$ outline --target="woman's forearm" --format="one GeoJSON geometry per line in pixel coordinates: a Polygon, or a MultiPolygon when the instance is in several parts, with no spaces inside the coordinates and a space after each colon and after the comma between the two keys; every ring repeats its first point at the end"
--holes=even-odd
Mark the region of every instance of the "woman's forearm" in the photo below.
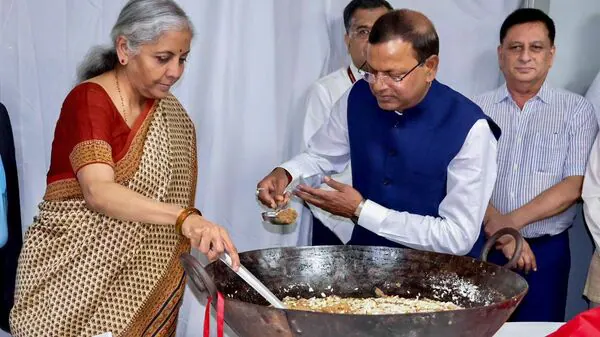
{"type": "Polygon", "coordinates": [[[88,207],[93,210],[114,218],[124,221],[128,221],[168,225],[173,225],[182,209],[182,206],[173,204],[163,203],[146,197],[126,187],[114,182],[102,182],[100,181],[88,184],[83,192],[88,207]]]}

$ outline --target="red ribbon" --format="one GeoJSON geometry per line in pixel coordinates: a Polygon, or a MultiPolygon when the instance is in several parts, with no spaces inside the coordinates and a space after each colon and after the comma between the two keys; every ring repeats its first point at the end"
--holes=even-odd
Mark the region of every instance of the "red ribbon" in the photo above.
{"type": "MultiPolygon", "coordinates": [[[[217,337],[224,337],[224,299],[223,295],[219,292],[217,292],[217,337]]],[[[210,337],[210,317],[212,297],[209,296],[208,299],[205,310],[204,325],[204,337],[210,337]]]]}
{"type": "Polygon", "coordinates": [[[223,337],[224,333],[224,300],[223,295],[219,292],[218,291],[217,310],[217,333],[218,337],[223,337]]]}
{"type": "Polygon", "coordinates": [[[213,298],[209,296],[208,299],[205,309],[204,326],[204,337],[210,337],[210,306],[212,299],[213,298]]]}

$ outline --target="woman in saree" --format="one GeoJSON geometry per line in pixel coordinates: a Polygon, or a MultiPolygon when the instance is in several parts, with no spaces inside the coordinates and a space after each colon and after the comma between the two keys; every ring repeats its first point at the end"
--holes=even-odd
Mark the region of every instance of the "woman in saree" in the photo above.
{"type": "Polygon", "coordinates": [[[28,230],[19,261],[15,302],[10,319],[13,336],[93,336],[109,332],[114,336],[174,336],[177,318],[185,284],[184,274],[178,257],[193,246],[213,260],[226,251],[230,252],[236,269],[240,259],[225,229],[205,219],[194,207],[197,170],[195,129],[185,110],[170,92],[171,86],[181,77],[193,34],[192,24],[182,9],[173,0],[131,0],[123,8],[111,33],[113,44],[110,48],[93,48],[79,68],[80,83],[66,97],[56,126],[46,191],[37,216],[28,230]]]}

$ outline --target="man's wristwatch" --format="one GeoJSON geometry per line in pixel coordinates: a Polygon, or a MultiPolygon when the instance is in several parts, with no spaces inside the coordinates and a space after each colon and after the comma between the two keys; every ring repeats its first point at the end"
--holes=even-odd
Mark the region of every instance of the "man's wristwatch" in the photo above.
{"type": "Polygon", "coordinates": [[[356,224],[358,224],[358,220],[360,216],[362,209],[363,208],[366,201],[364,198],[359,204],[354,212],[354,214],[352,218],[350,219],[356,224]]]}

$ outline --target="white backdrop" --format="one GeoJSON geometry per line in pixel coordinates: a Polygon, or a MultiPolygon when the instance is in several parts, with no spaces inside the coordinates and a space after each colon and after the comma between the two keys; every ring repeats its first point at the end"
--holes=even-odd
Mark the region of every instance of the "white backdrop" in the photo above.
{"type": "MultiPolygon", "coordinates": [[[[199,173],[197,205],[207,217],[227,227],[240,251],[267,247],[306,244],[307,228],[296,226],[284,233],[264,225],[259,220],[260,209],[254,198],[255,183],[276,165],[296,154],[300,147],[304,94],[310,83],[348,61],[343,43],[342,11],[348,0],[179,0],[195,24],[196,34],[185,75],[174,91],[196,123],[198,137],[199,173]]],[[[6,105],[12,120],[17,152],[23,223],[27,226],[36,212],[36,206],[43,195],[54,127],[64,97],[74,84],[75,67],[93,44],[108,43],[108,34],[125,0],[0,0],[0,101],[6,105]]],[[[495,52],[500,24],[506,15],[520,4],[519,0],[496,1],[476,0],[391,0],[392,5],[420,10],[430,17],[436,26],[441,40],[441,61],[439,79],[467,95],[473,95],[496,87],[500,82],[495,52]]],[[[186,296],[178,336],[200,336],[203,306],[186,296]]]]}

